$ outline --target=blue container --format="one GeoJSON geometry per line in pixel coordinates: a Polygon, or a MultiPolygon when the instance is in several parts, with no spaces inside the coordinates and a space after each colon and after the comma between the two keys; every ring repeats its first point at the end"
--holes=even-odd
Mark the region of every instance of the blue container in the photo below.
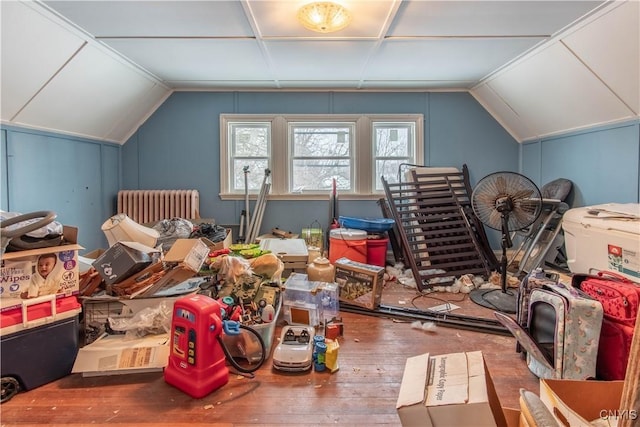
{"type": "Polygon", "coordinates": [[[350,228],[362,230],[372,233],[382,233],[391,229],[395,223],[394,219],[382,218],[358,218],[342,216],[339,216],[339,224],[344,228],[350,228]]]}
{"type": "Polygon", "coordinates": [[[78,315],[58,321],[4,336],[0,340],[0,366],[3,383],[3,401],[10,399],[15,393],[11,392],[4,396],[5,381],[16,380],[21,391],[32,389],[61,378],[71,373],[79,347],[79,324],[78,315]]]}

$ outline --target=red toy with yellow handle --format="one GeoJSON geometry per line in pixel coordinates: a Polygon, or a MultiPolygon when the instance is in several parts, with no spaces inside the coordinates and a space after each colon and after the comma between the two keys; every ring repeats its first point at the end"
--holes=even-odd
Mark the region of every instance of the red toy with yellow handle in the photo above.
{"type": "Polygon", "coordinates": [[[236,321],[228,320],[229,315],[235,313],[235,307],[229,302],[222,303],[203,294],[195,294],[175,300],[172,318],[169,359],[164,371],[164,381],[194,398],[201,398],[220,388],[228,382],[229,371],[227,362],[241,374],[251,374],[263,365],[265,356],[264,343],[258,332],[251,328],[236,321]],[[249,347],[258,349],[258,356],[254,355],[243,365],[226,347],[221,334],[239,336],[237,342],[249,347]]]}
{"type": "Polygon", "coordinates": [[[173,312],[169,361],[164,371],[164,378],[166,382],[195,398],[201,398],[228,383],[228,372],[225,355],[217,339],[223,331],[221,308],[217,301],[204,295],[196,294],[191,296],[178,299],[175,303],[173,312]]]}

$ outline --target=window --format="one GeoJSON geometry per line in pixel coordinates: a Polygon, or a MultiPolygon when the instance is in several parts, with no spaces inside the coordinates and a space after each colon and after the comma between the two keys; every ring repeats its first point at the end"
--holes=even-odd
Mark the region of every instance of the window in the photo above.
{"type": "Polygon", "coordinates": [[[373,169],[374,173],[373,179],[375,183],[375,191],[384,191],[381,177],[383,175],[388,182],[398,182],[398,171],[401,164],[406,163],[416,164],[414,152],[416,137],[415,138],[416,127],[415,123],[374,122],[373,127],[373,136],[374,152],[373,157],[375,165],[373,169]]]}
{"type": "Polygon", "coordinates": [[[352,143],[355,132],[355,125],[348,123],[317,123],[289,123],[289,138],[291,149],[290,183],[289,188],[290,192],[297,193],[312,191],[322,191],[326,192],[331,189],[335,178],[338,191],[353,191],[353,172],[352,143]]]}
{"type": "Polygon", "coordinates": [[[271,183],[270,198],[325,198],[335,181],[341,198],[378,198],[383,192],[382,175],[389,182],[397,182],[399,166],[404,163],[421,164],[423,148],[422,115],[234,115],[221,115],[221,198],[236,199],[245,193],[245,185],[250,193],[258,193],[267,175],[271,183]]]}
{"type": "Polygon", "coordinates": [[[269,168],[271,151],[271,123],[263,123],[244,122],[242,123],[229,123],[228,127],[230,147],[230,153],[229,176],[231,179],[231,192],[244,192],[245,188],[245,173],[247,176],[247,186],[249,190],[259,190],[261,186],[261,176],[255,173],[257,171],[263,171],[269,168]]]}

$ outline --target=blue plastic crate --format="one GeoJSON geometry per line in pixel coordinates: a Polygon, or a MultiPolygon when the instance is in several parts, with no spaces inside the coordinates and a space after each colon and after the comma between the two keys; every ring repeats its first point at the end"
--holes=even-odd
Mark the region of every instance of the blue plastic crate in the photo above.
{"type": "Polygon", "coordinates": [[[339,216],[339,222],[342,227],[363,230],[373,233],[380,233],[385,232],[391,229],[395,223],[394,219],[382,218],[357,218],[353,217],[339,216]]]}

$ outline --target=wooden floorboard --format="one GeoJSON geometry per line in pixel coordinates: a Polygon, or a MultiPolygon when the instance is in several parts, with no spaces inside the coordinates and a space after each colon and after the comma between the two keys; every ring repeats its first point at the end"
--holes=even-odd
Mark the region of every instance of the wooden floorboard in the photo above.
{"type": "MultiPolygon", "coordinates": [[[[340,369],[336,372],[311,372],[300,374],[280,374],[272,371],[270,360],[250,379],[231,373],[227,384],[202,399],[194,399],[164,382],[161,372],[154,373],[89,377],[74,374],[17,395],[0,406],[1,425],[136,425],[173,426],[206,424],[210,426],[298,426],[305,425],[400,426],[395,406],[406,358],[426,352],[437,354],[482,350],[502,406],[518,408],[518,389],[523,388],[538,392],[538,381],[515,350],[515,340],[509,336],[438,326],[431,332],[411,328],[411,321],[400,321],[381,317],[342,312],[345,332],[340,340],[339,359],[340,369]]],[[[437,293],[430,298],[419,296],[416,290],[393,282],[386,284],[382,303],[404,307],[424,308],[441,304],[445,299],[460,307],[455,313],[492,318],[492,311],[473,303],[463,294],[437,293]]],[[[275,336],[279,337],[280,321],[275,336]]]]}

